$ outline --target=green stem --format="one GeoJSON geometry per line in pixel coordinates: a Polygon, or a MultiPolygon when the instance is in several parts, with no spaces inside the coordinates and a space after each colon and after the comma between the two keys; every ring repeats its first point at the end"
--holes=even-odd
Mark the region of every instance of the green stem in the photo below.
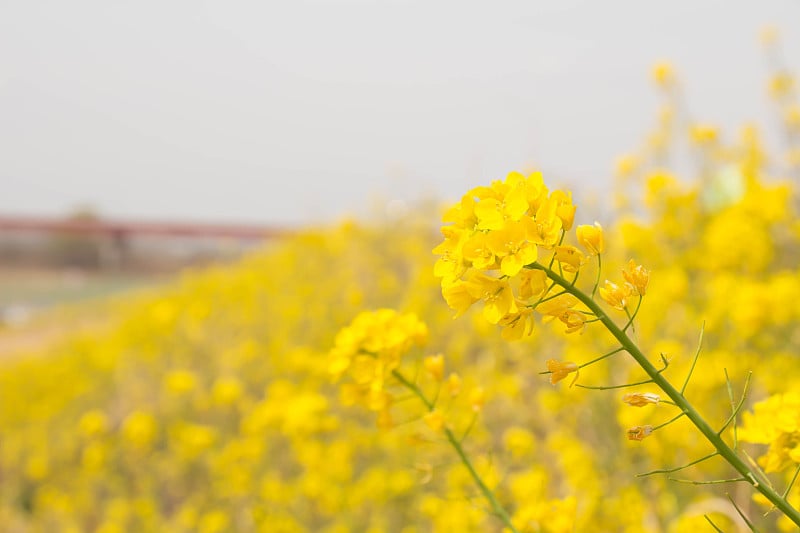
{"type": "Polygon", "coordinates": [[[598,253],[597,258],[598,262],[596,278],[592,291],[591,296],[593,300],[594,298],[600,283],[602,268],[602,263],[601,254],[598,253]]]}
{"type": "Polygon", "coordinates": [[[754,473],[747,465],[725,442],[692,405],[658,370],[631,339],[617,325],[592,298],[573,286],[556,272],[538,263],[532,263],[528,268],[543,270],[555,283],[568,291],[599,317],[606,328],[634,359],[656,385],[684,412],[686,416],[725,460],[774,505],[784,513],[795,525],[800,526],[800,513],[765,482],[757,481],[754,473]]]}
{"type": "MultiPolygon", "coordinates": [[[[461,461],[468,471],[483,495],[491,507],[493,511],[511,532],[515,533],[519,533],[513,524],[509,514],[498,501],[491,490],[485,483],[477,472],[469,458],[460,443],[451,430],[445,427],[444,431],[448,441],[455,450],[461,461]]],[[[393,370],[392,375],[402,384],[416,395],[424,404],[428,411],[432,411],[435,406],[422,392],[416,384],[410,381],[397,370],[393,370]]]]}
{"type": "MultiPolygon", "coordinates": [[[[636,317],[640,309],[643,297],[640,295],[636,307],[632,315],[629,315],[629,319],[625,326],[622,329],[623,332],[626,332],[628,328],[631,328],[636,317]]],[[[635,327],[631,330],[635,333],[635,327]]],[[[626,313],[627,315],[627,308],[626,313]]]]}

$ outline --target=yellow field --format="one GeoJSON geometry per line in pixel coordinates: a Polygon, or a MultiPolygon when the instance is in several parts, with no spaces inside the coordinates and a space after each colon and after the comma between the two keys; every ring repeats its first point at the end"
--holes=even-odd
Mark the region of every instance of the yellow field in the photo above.
{"type": "MultiPolygon", "coordinates": [[[[419,214],[385,225],[353,222],[306,232],[233,265],[194,273],[156,293],[132,296],[115,307],[102,333],[72,335],[52,347],[4,363],[0,371],[0,530],[11,532],[178,532],[501,531],[505,526],[448,439],[453,435],[479,477],[519,531],[681,532],[712,529],[704,514],[723,531],[747,530],[727,494],[760,530],[797,530],[779,510],[762,517],[769,508],[750,482],[697,485],[639,473],[680,466],[712,453],[712,446],[685,417],[658,429],[679,412],[652,383],[626,389],[592,390],[648,379],[638,364],[624,352],[585,367],[553,385],[561,362],[589,363],[618,345],[589,313],[537,312],[524,317],[533,332],[511,330],[512,302],[500,310],[475,294],[449,299],[464,315],[454,319],[434,270],[440,215],[419,214]],[[362,312],[382,309],[415,314],[426,326],[404,322],[387,366],[362,380],[358,362],[339,360],[360,326],[336,336],[362,312]],[[624,393],[660,393],[660,404],[636,407],[622,401],[624,393]],[[436,408],[429,409],[388,371],[399,370],[436,408]]],[[[673,72],[664,64],[654,72],[668,102],[648,144],[620,162],[613,220],[603,228],[603,276],[625,287],[621,272],[631,258],[650,272],[645,295],[628,334],[653,365],[669,364],[662,374],[679,388],[689,372],[703,328],[702,350],[684,395],[714,428],[722,427],[740,397],[749,372],[753,374],[743,412],[721,435],[728,444],[741,439],[740,457],[757,459],[781,494],[800,465],[800,234],[796,166],[783,166],[782,153],[768,157],[755,127],[747,127],[729,143],[713,127],[681,122],[673,72]],[[682,178],[669,171],[669,151],[685,141],[697,170],[682,178]],[[755,409],[753,403],[784,393],[755,409]]],[[[580,290],[591,293],[597,272],[589,233],[577,236],[560,210],[555,237],[577,247],[580,290]]],[[[726,480],[738,475],[722,458],[716,457],[669,475],[684,481],[726,480]]],[[[800,147],[800,112],[793,91],[773,82],[788,138],[800,147]]],[[[496,253],[482,263],[474,253],[467,261],[472,269],[493,271],[492,284],[518,275],[531,258],[517,250],[520,271],[496,253]]],[[[569,269],[573,255],[549,262],[558,245],[542,236],[537,261],[569,269]]],[[[613,310],[609,285],[602,285],[596,300],[620,326],[627,323],[626,313],[613,310]]],[[[495,231],[488,217],[479,213],[470,234],[495,231]]],[[[574,226],[591,224],[578,207],[574,226]]],[[[800,486],[787,497],[796,508],[800,502],[800,486]]],[[[496,198],[495,192],[477,191],[471,197],[496,198]]]]}

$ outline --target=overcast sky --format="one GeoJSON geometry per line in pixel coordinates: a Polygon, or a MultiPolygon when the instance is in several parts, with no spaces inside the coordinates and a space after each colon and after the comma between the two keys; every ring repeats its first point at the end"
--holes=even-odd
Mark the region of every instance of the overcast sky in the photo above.
{"type": "Polygon", "coordinates": [[[615,156],[635,147],[653,120],[658,100],[647,75],[655,60],[670,59],[683,77],[695,116],[733,129],[744,121],[769,117],[764,88],[766,70],[757,38],[760,27],[771,23],[781,31],[791,67],[800,66],[800,1],[751,2],[676,0],[665,2],[561,1],[557,2],[311,1],[265,2],[0,0],[0,213],[57,215],[86,204],[111,217],[297,224],[364,212],[376,197],[409,201],[430,195],[454,199],[471,186],[534,164],[556,179],[603,188],[607,184],[615,156]]]}

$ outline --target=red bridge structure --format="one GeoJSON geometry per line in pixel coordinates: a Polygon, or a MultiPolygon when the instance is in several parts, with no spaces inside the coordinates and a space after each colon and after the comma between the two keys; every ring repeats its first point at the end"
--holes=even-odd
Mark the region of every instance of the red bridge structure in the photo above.
{"type": "Polygon", "coordinates": [[[131,236],[192,237],[203,238],[229,238],[243,240],[260,240],[284,237],[292,233],[287,229],[270,226],[164,222],[120,221],[89,218],[72,218],[58,219],[18,216],[0,216],[0,232],[24,232],[57,233],[108,236],[116,238],[131,236]]]}
{"type": "Polygon", "coordinates": [[[232,241],[242,247],[249,247],[263,241],[284,238],[294,233],[290,229],[273,226],[259,225],[141,221],[105,219],[78,215],[67,218],[53,218],[0,215],[0,238],[15,238],[33,236],[63,236],[84,241],[84,250],[86,241],[93,243],[90,247],[96,251],[94,263],[101,268],[123,268],[139,262],[135,256],[143,254],[132,254],[131,242],[162,240],[184,247],[189,246],[194,249],[210,242],[232,241]]]}

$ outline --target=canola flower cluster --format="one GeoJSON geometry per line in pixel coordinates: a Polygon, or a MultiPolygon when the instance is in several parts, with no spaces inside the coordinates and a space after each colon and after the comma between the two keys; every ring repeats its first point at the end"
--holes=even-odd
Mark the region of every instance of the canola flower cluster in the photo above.
{"type": "MultiPolygon", "coordinates": [[[[729,478],[731,467],[717,457],[677,469],[709,454],[709,445],[683,416],[658,431],[679,412],[652,383],[616,388],[647,381],[642,369],[623,353],[584,365],[617,349],[591,309],[548,298],[561,291],[529,264],[538,263],[590,294],[595,285],[603,313],[625,326],[636,315],[627,331],[654,363],[668,362],[663,375],[679,382],[695,367],[684,394],[718,428],[739,412],[720,435],[764,468],[755,474],[798,507],[796,418],[800,344],[800,232],[797,185],[784,152],[769,151],[752,124],[733,138],[685,111],[681,80],[673,67],[662,63],[654,74],[666,102],[640,149],[621,158],[616,170],[618,210],[599,225],[575,225],[572,199],[566,192],[546,191],[538,174],[527,172],[472,192],[450,213],[434,274],[430,251],[440,241],[430,228],[431,212],[388,223],[353,224],[307,232],[268,246],[237,264],[197,272],[152,292],[126,296],[102,330],[91,336],[74,334],[52,346],[6,358],[0,367],[0,525],[8,532],[348,532],[496,531],[505,525],[448,439],[451,432],[474,471],[517,531],[556,533],[579,531],[677,532],[709,529],[705,514],[723,531],[734,531],[743,522],[725,494],[763,531],[796,531],[796,526],[764,499],[728,484],[694,486],[661,475],[633,476],[661,469],[680,481],[698,483],[729,478]],[[688,147],[695,163],[692,172],[671,168],[672,154],[688,147]],[[702,350],[695,363],[699,331],[704,321],[702,350]],[[741,394],[749,371],[754,372],[746,398],[741,394]],[[576,380],[572,388],[552,386],[565,379],[576,380]],[[546,319],[534,329],[533,312],[546,319]],[[459,318],[442,301],[443,290],[459,318]]],[[[797,89],[774,101],[780,114],[797,89]]]]}
{"type": "Polygon", "coordinates": [[[414,346],[423,346],[427,338],[427,328],[416,315],[410,314],[401,315],[391,309],[384,309],[374,312],[361,312],[349,326],[341,330],[336,336],[335,346],[331,352],[329,370],[334,379],[338,380],[346,371],[353,381],[342,387],[343,402],[347,404],[361,404],[373,411],[379,412],[378,425],[384,427],[392,427],[390,408],[394,399],[392,395],[387,389],[386,382],[393,379],[392,373],[400,367],[401,357],[414,346]]]}
{"type": "MultiPolygon", "coordinates": [[[[504,181],[495,181],[488,187],[474,188],[443,216],[443,221],[451,224],[441,227],[445,239],[433,252],[441,255],[435,266],[436,276],[441,277],[442,293],[448,304],[460,317],[475,302],[483,302],[483,315],[489,323],[502,325],[504,338],[516,341],[533,328],[533,311],[537,311],[547,320],[559,319],[565,326],[568,333],[582,332],[592,313],[577,308],[578,299],[564,291],[550,293],[554,287],[544,270],[529,268],[547,254],[550,266],[556,264],[560,273],[578,274],[592,256],[600,257],[605,247],[602,227],[598,224],[577,226],[576,237],[586,253],[573,245],[564,244],[564,237],[573,226],[576,209],[570,192],[558,190],[550,192],[544,184],[541,173],[536,172],[527,176],[513,171],[504,181]]],[[[624,312],[632,295],[644,296],[650,272],[630,259],[627,269],[622,272],[625,282],[617,283],[606,280],[604,286],[599,288],[600,296],[614,308],[624,312]]]]}

